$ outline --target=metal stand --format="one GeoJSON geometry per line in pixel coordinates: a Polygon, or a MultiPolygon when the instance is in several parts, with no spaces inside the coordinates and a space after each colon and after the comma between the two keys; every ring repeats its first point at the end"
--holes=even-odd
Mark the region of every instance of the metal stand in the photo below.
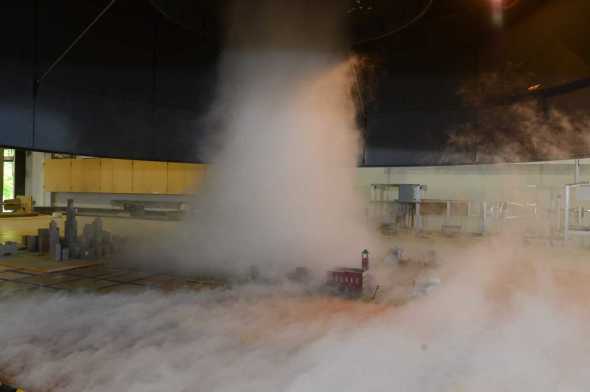
{"type": "Polygon", "coordinates": [[[395,215],[393,224],[397,225],[399,219],[406,228],[418,231],[422,231],[422,219],[420,211],[420,205],[423,193],[426,189],[426,185],[416,184],[371,184],[371,202],[379,206],[381,214],[387,213],[395,215]]]}
{"type": "Polygon", "coordinates": [[[564,190],[564,202],[563,225],[563,237],[565,242],[573,235],[590,235],[590,227],[582,227],[581,223],[582,214],[578,210],[578,224],[575,229],[572,229],[570,223],[571,195],[571,189],[577,189],[586,188],[590,189],[590,182],[581,182],[579,183],[569,184],[565,185],[564,190]]]}

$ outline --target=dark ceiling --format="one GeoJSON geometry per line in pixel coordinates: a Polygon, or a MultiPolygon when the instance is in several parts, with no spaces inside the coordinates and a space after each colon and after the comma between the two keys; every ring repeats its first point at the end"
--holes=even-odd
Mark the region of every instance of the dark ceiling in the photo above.
{"type": "MultiPolygon", "coordinates": [[[[590,102],[590,25],[590,3],[586,0],[503,0],[502,20],[493,19],[492,0],[354,0],[340,1],[338,10],[346,20],[348,49],[365,57],[367,65],[360,71],[359,122],[365,137],[365,150],[359,164],[371,166],[480,163],[498,160],[515,161],[590,156],[590,148],[585,141],[588,123],[585,116],[590,102]]],[[[0,145],[87,155],[175,161],[201,161],[198,151],[210,127],[207,120],[215,92],[228,6],[224,1],[162,0],[117,0],[58,63],[51,65],[112,0],[24,0],[3,3],[0,15],[0,92],[0,145]]],[[[304,9],[313,14],[320,3],[308,0],[304,9]]],[[[257,1],[244,1],[242,9],[255,9],[257,1]]]]}

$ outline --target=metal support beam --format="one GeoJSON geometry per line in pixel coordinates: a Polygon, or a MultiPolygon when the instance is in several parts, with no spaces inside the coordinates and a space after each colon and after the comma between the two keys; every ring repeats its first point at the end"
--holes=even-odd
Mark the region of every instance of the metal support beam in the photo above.
{"type": "Polygon", "coordinates": [[[564,241],[567,241],[569,237],[569,218],[570,196],[570,186],[566,184],[564,194],[564,241]]]}
{"type": "Polygon", "coordinates": [[[481,227],[481,233],[482,235],[486,233],[487,219],[487,204],[484,200],[481,205],[481,223],[480,221],[481,227]]]}
{"type": "Polygon", "coordinates": [[[415,229],[417,232],[421,232],[422,230],[422,222],[420,210],[420,202],[416,202],[415,205],[415,229]]]}

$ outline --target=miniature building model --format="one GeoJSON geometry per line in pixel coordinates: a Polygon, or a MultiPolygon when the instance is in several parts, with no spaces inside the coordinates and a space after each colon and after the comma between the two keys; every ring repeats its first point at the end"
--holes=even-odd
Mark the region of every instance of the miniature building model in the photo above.
{"type": "Polygon", "coordinates": [[[71,259],[87,259],[94,260],[109,257],[122,241],[119,237],[114,236],[103,228],[103,223],[100,217],[96,218],[92,223],[85,225],[81,236],[78,235],[78,229],[76,215],[76,211],[73,200],[69,198],[67,206],[64,238],[60,238],[60,231],[57,222],[52,220],[48,228],[39,228],[37,236],[24,236],[23,242],[28,251],[49,254],[50,258],[56,261],[65,261],[71,259]]]}
{"type": "Polygon", "coordinates": [[[0,244],[0,257],[3,256],[12,255],[16,253],[17,249],[17,243],[8,241],[3,244],[0,244]]]}
{"type": "Polygon", "coordinates": [[[327,282],[328,286],[336,288],[340,292],[341,292],[353,295],[361,295],[367,278],[367,274],[369,267],[368,251],[364,250],[361,254],[362,258],[361,261],[362,268],[338,268],[328,272],[327,282]]]}

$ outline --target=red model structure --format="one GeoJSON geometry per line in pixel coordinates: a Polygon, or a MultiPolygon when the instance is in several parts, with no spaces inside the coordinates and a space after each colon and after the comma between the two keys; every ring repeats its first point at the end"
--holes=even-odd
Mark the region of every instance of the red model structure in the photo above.
{"type": "Polygon", "coordinates": [[[327,281],[328,286],[334,287],[340,292],[341,292],[353,295],[361,295],[363,291],[364,281],[366,278],[366,273],[369,268],[369,252],[365,249],[361,254],[361,264],[362,268],[338,268],[328,272],[327,281]]]}

